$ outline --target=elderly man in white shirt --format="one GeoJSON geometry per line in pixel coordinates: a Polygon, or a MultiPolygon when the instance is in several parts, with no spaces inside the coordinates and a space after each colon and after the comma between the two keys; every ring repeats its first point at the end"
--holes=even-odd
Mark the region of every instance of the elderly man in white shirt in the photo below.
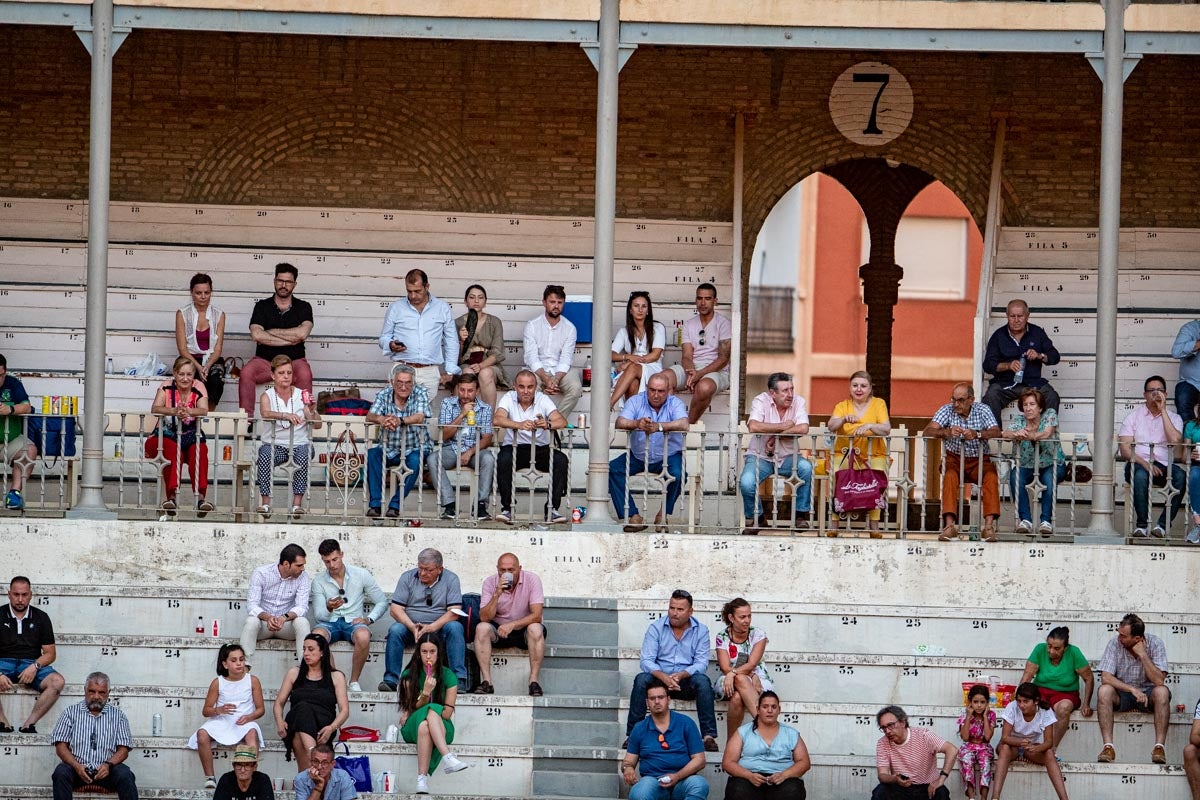
{"type": "Polygon", "coordinates": [[[505,437],[498,456],[498,492],[502,509],[495,520],[508,524],[512,522],[511,510],[514,469],[528,469],[532,463],[536,470],[551,473],[551,500],[545,507],[545,521],[556,524],[566,522],[566,517],[559,512],[559,504],[566,491],[570,463],[562,451],[552,447],[552,430],[560,430],[566,426],[566,420],[546,395],[536,391],[538,381],[530,370],[521,370],[514,380],[515,389],[505,394],[498,404],[493,421],[494,428],[505,429],[505,437]]]}
{"type": "Polygon", "coordinates": [[[306,553],[299,545],[293,543],[283,547],[277,564],[268,564],[256,568],[251,576],[247,604],[248,616],[239,640],[249,665],[256,651],[258,639],[279,638],[295,641],[297,660],[302,663],[303,641],[311,629],[306,616],[310,602],[311,578],[305,573],[306,553]]]}
{"type": "Polygon", "coordinates": [[[572,366],[577,337],[576,327],[561,315],[566,297],[564,287],[557,285],[548,285],[543,292],[544,313],[527,322],[524,332],[524,362],[529,371],[535,375],[543,393],[551,399],[560,413],[566,418],[573,412],[582,394],[582,386],[578,372],[572,366]]]}
{"type": "Polygon", "coordinates": [[[431,404],[437,396],[439,388],[445,385],[461,371],[458,362],[460,343],[450,305],[431,294],[427,275],[422,269],[412,269],[405,276],[406,297],[398,299],[389,306],[379,339],[379,347],[393,362],[407,365],[414,368],[416,384],[426,388],[431,404]]]}

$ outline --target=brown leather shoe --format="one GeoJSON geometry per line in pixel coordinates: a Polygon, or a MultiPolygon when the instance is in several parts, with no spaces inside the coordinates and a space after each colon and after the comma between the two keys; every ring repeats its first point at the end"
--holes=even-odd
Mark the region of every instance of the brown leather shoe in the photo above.
{"type": "Polygon", "coordinates": [[[942,530],[938,537],[938,541],[946,542],[954,540],[961,534],[958,525],[955,523],[948,523],[942,530]]]}

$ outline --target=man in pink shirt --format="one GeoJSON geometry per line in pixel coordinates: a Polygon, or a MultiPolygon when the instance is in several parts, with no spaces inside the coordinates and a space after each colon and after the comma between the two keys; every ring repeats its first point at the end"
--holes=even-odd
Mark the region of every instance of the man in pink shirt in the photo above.
{"type": "Polygon", "coordinates": [[[877,724],[884,735],[878,741],[876,747],[876,763],[879,783],[872,793],[872,800],[950,800],[950,794],[944,783],[953,770],[958,754],[958,748],[940,737],[930,729],[909,727],[907,714],[900,706],[890,705],[877,712],[877,724]],[[939,770],[936,757],[940,752],[945,757],[939,770]]]}
{"type": "Polygon", "coordinates": [[[742,534],[753,535],[769,524],[757,496],[758,485],[769,476],[796,477],[800,483],[794,488],[797,526],[810,515],[813,464],[799,454],[801,438],[809,432],[809,421],[804,398],[795,396],[792,378],[788,373],[776,372],[768,376],[768,390],[753,398],[747,427],[752,435],[739,481],[746,522],[742,534]]]}
{"type": "Polygon", "coordinates": [[[536,574],[522,569],[517,556],[511,553],[504,553],[498,558],[496,573],[487,577],[482,585],[480,617],[474,636],[475,652],[481,671],[481,684],[474,690],[474,694],[493,694],[495,690],[491,681],[491,655],[493,647],[506,648],[516,647],[528,651],[530,666],[529,695],[542,697],[543,691],[538,680],[545,649],[545,628],[542,622],[544,597],[541,580],[536,574]]]}
{"type": "MultiPolygon", "coordinates": [[[[1176,493],[1170,499],[1170,519],[1173,520],[1183,500],[1186,477],[1183,467],[1172,463],[1177,445],[1182,441],[1182,420],[1178,415],[1165,408],[1166,382],[1163,377],[1155,375],[1144,381],[1144,404],[1134,409],[1123,421],[1118,434],[1119,457],[1126,462],[1126,480],[1131,483],[1131,491],[1135,514],[1134,537],[1146,538],[1149,518],[1149,488],[1151,481],[1157,487],[1166,487],[1168,472],[1176,493]]],[[[1166,538],[1167,512],[1165,506],[1149,535],[1156,538],[1166,538]]]]}
{"type": "Polygon", "coordinates": [[[730,387],[729,365],[732,339],[732,325],[730,320],[716,311],[717,293],[714,284],[704,283],[697,287],[695,301],[697,314],[682,325],[683,338],[681,363],[663,371],[671,382],[669,389],[672,393],[692,392],[692,397],[688,411],[689,424],[695,424],[708,409],[715,394],[730,387]]]}

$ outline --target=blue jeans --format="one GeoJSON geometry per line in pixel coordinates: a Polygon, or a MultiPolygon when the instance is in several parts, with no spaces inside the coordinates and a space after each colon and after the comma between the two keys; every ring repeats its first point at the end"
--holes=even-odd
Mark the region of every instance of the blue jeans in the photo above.
{"type": "MultiPolygon", "coordinates": [[[[415,640],[410,630],[398,621],[390,626],[386,639],[384,681],[395,686],[399,681],[399,676],[404,667],[404,648],[415,646],[415,640]]],[[[448,665],[462,682],[468,679],[466,664],[466,646],[463,625],[456,620],[447,623],[438,631],[446,650],[448,665]]]]}
{"type": "MultiPolygon", "coordinates": [[[[1066,472],[1066,463],[1056,465],[1047,465],[1038,472],[1040,482],[1045,486],[1040,499],[1040,522],[1051,522],[1057,482],[1062,480],[1066,472]]],[[[1019,518],[1023,521],[1032,521],[1029,494],[1026,489],[1033,481],[1035,469],[1031,467],[1020,467],[1010,472],[1010,483],[1012,492],[1017,500],[1019,518]]]]}
{"type": "MultiPolygon", "coordinates": [[[[688,700],[695,699],[700,730],[702,735],[716,738],[717,732],[712,683],[704,673],[683,679],[680,683],[680,691],[670,693],[671,697],[688,700]]],[[[646,694],[649,683],[655,679],[655,675],[642,671],[635,677],[631,697],[626,729],[626,735],[631,733],[636,723],[645,718],[647,713],[646,702],[646,694]]]]}
{"type": "MultiPolygon", "coordinates": [[[[368,508],[380,508],[384,479],[384,464],[383,447],[377,446],[369,449],[367,453],[367,474],[369,501],[368,508]]],[[[411,492],[421,474],[421,450],[413,449],[405,453],[403,459],[406,466],[410,471],[403,481],[403,493],[405,498],[411,492]]],[[[390,468],[400,465],[402,457],[398,454],[386,458],[386,466],[390,468]]],[[[389,504],[390,508],[398,509],[400,505],[400,491],[398,487],[389,504]]]]}
{"type": "Polygon", "coordinates": [[[1192,464],[1189,470],[1189,503],[1191,512],[1195,515],[1200,515],[1200,465],[1192,464]]]}
{"type": "Polygon", "coordinates": [[[739,481],[745,519],[754,520],[761,514],[761,506],[757,497],[757,487],[766,477],[777,474],[781,477],[790,476],[794,473],[803,483],[795,490],[795,509],[799,512],[809,512],[811,504],[812,478],[813,468],[812,463],[800,456],[787,456],[777,469],[772,461],[753,455],[747,455],[739,481]]]}
{"type": "Polygon", "coordinates": [[[1200,400],[1200,390],[1187,381],[1179,380],[1176,385],[1175,394],[1175,403],[1176,409],[1184,425],[1196,417],[1194,413],[1196,403],[1200,400]]]}
{"type": "MultiPolygon", "coordinates": [[[[627,490],[626,473],[627,455],[629,465],[628,474],[633,475],[647,472],[647,466],[641,459],[623,453],[609,463],[609,491],[618,519],[625,519],[627,506],[630,516],[640,513],[631,493],[627,490]]],[[[666,483],[666,514],[672,514],[681,493],[683,474],[683,460],[682,453],[667,456],[667,472],[673,478],[666,483]]],[[[662,474],[663,463],[659,462],[650,463],[648,471],[655,474],[662,474]]]]}
{"type": "MultiPolygon", "coordinates": [[[[118,800],[137,800],[138,794],[134,773],[123,762],[110,768],[108,776],[95,784],[116,792],[118,800]]],[[[58,763],[52,774],[52,795],[55,800],[71,800],[74,790],[83,786],[74,770],[65,763],[58,763]]]]}
{"type": "Polygon", "coordinates": [[[664,788],[658,781],[657,777],[645,776],[640,778],[636,784],[630,789],[629,800],[706,800],[709,793],[709,787],[702,775],[696,774],[688,777],[671,788],[664,788]]]}
{"type": "MultiPolygon", "coordinates": [[[[1132,484],[1131,491],[1135,514],[1135,528],[1147,528],[1149,516],[1149,494],[1150,474],[1142,465],[1128,461],[1125,472],[1126,481],[1132,484]]],[[[1174,463],[1170,469],[1171,484],[1179,491],[1170,500],[1170,517],[1172,521],[1182,504],[1186,475],[1183,468],[1174,463]]],[[[1157,525],[1166,528],[1166,508],[1158,517],[1157,525]]],[[[1162,468],[1167,468],[1162,464],[1158,464],[1162,468]]]]}

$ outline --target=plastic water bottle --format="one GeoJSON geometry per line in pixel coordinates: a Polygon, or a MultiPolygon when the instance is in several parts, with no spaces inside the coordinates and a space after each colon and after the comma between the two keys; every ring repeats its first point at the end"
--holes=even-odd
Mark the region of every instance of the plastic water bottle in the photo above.
{"type": "Polygon", "coordinates": [[[1014,383],[1018,385],[1022,383],[1027,360],[1023,354],[1019,361],[1020,367],[1015,374],[1015,379],[1014,383]]]}

